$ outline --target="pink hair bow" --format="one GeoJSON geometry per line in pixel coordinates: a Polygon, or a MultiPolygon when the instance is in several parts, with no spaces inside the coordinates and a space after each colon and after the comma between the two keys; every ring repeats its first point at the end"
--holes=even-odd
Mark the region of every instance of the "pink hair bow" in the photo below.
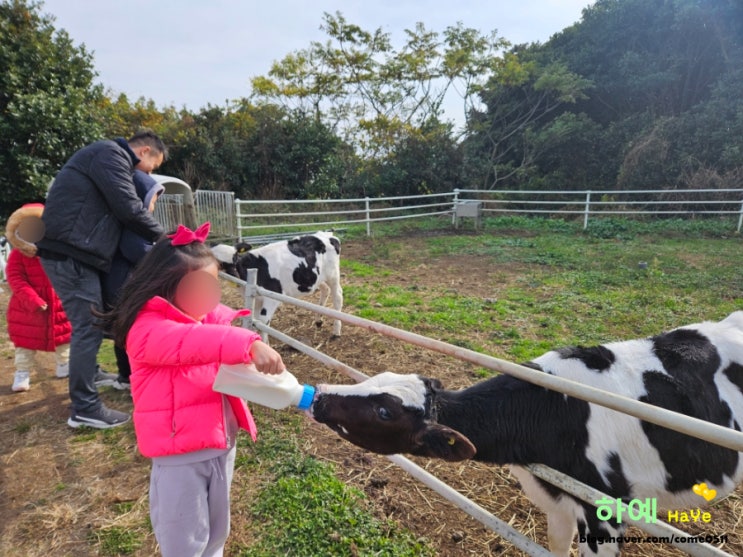
{"type": "Polygon", "coordinates": [[[181,224],[179,224],[175,233],[167,236],[172,239],[171,244],[174,246],[188,245],[194,242],[203,243],[208,236],[210,229],[210,222],[207,221],[203,224],[193,231],[181,224]]]}

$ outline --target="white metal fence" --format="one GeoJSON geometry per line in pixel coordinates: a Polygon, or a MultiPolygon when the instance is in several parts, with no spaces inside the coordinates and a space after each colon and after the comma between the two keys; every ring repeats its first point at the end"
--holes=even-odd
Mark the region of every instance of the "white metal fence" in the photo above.
{"type": "MultiPolygon", "coordinates": [[[[266,290],[256,285],[257,272],[251,271],[247,283],[223,274],[223,278],[245,286],[245,307],[252,308],[257,295],[273,298],[281,302],[306,309],[325,316],[421,347],[448,355],[493,370],[510,374],[516,377],[550,389],[632,415],[641,419],[738,451],[743,451],[743,433],[727,428],[562,378],[413,333],[266,290]]],[[[399,455],[387,457],[413,476],[529,555],[552,555],[542,547],[406,458],[399,455]]],[[[359,371],[262,323],[246,318],[243,324],[276,338],[331,368],[343,372],[359,382],[368,377],[359,371]]],[[[671,543],[691,555],[700,556],[728,556],[730,555],[708,544],[686,542],[691,536],[661,521],[654,524],[627,520],[653,536],[667,536],[671,543]]],[[[608,496],[563,474],[541,465],[532,465],[529,470],[539,477],[591,504],[608,496]]]]}
{"type": "Polygon", "coordinates": [[[582,217],[584,229],[588,226],[589,219],[615,215],[636,216],[679,216],[688,218],[706,216],[730,217],[736,221],[736,231],[740,232],[743,221],[743,189],[652,190],[562,191],[510,190],[481,190],[457,189],[451,192],[436,194],[382,198],[363,198],[344,200],[236,200],[237,235],[241,238],[250,235],[252,231],[270,229],[334,227],[342,225],[363,224],[370,236],[372,223],[448,214],[452,216],[452,224],[456,224],[459,214],[478,218],[483,214],[520,214],[550,216],[582,217]],[[474,201],[478,212],[470,212],[474,201]]]}
{"type": "Polygon", "coordinates": [[[186,195],[180,194],[162,194],[155,206],[154,217],[167,231],[175,230],[179,224],[211,222],[210,236],[213,238],[222,239],[226,238],[233,239],[237,236],[235,199],[233,192],[198,190],[193,194],[193,214],[187,216],[186,212],[192,210],[187,207],[186,195]]]}
{"type": "Polygon", "coordinates": [[[731,216],[737,219],[736,231],[740,232],[743,221],[743,189],[703,189],[691,190],[685,189],[647,190],[563,191],[514,190],[462,190],[455,190],[455,204],[465,198],[476,198],[483,204],[482,211],[486,213],[517,213],[537,215],[563,215],[582,216],[584,230],[591,216],[596,217],[613,215],[648,216],[731,216]]]}
{"type": "Polygon", "coordinates": [[[381,198],[369,198],[318,200],[236,200],[237,233],[240,240],[258,230],[303,229],[316,230],[321,227],[337,227],[345,225],[362,224],[366,225],[367,235],[371,235],[371,223],[376,222],[384,222],[440,215],[448,215],[452,211],[454,192],[445,193],[381,198]]]}
{"type": "Polygon", "coordinates": [[[196,222],[201,223],[207,221],[211,222],[210,235],[211,238],[236,238],[236,210],[234,192],[198,190],[194,193],[194,202],[196,213],[196,222]]]}
{"type": "MultiPolygon", "coordinates": [[[[194,194],[195,222],[212,221],[212,237],[227,238],[279,237],[291,233],[352,225],[364,225],[369,236],[373,223],[446,215],[450,215],[456,227],[460,218],[473,217],[477,226],[482,216],[489,214],[516,214],[583,218],[583,227],[587,228],[590,219],[620,215],[634,217],[728,217],[735,222],[735,231],[740,232],[743,225],[743,189],[559,191],[455,189],[451,192],[432,194],[375,198],[312,200],[239,200],[230,192],[198,190],[194,194]]],[[[162,195],[154,215],[168,230],[185,221],[183,195],[162,195]]]]}
{"type": "Polygon", "coordinates": [[[185,202],[183,194],[164,194],[159,197],[155,206],[154,217],[163,227],[167,231],[174,231],[178,224],[186,224],[185,213],[185,202]]]}

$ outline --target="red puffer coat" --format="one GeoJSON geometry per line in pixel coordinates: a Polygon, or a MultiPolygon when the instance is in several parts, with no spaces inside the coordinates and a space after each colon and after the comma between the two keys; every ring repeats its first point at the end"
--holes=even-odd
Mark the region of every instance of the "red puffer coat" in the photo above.
{"type": "Polygon", "coordinates": [[[64,312],[62,305],[41,265],[39,257],[29,257],[14,248],[9,255],[6,271],[7,280],[12,292],[7,311],[8,331],[11,340],[15,346],[33,350],[54,351],[57,346],[70,342],[71,326],[64,312]],[[48,307],[43,312],[41,308],[45,303],[48,307]]]}

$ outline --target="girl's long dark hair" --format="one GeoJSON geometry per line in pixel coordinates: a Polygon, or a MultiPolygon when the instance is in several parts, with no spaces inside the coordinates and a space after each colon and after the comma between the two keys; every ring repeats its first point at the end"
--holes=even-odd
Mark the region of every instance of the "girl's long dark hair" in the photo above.
{"type": "Polygon", "coordinates": [[[116,305],[109,311],[95,314],[100,318],[100,326],[113,337],[115,343],[124,349],[126,343],[126,337],[137,316],[147,301],[158,295],[173,303],[177,286],[180,281],[188,272],[204,268],[211,263],[219,264],[208,246],[202,243],[194,242],[190,244],[174,247],[169,237],[163,237],[158,241],[137,266],[120,291],[116,305]]]}

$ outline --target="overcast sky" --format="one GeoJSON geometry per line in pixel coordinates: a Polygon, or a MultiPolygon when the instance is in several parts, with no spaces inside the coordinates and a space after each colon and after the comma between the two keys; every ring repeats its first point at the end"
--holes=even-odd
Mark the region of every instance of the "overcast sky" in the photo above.
{"type": "Polygon", "coordinates": [[[393,46],[400,47],[405,41],[404,29],[412,29],[419,20],[430,30],[440,32],[459,21],[484,33],[494,30],[513,43],[544,42],[553,34],[578,21],[582,10],[594,0],[365,0],[260,0],[44,0],[41,11],[55,16],[55,27],[66,29],[76,45],[83,43],[93,54],[99,82],[115,93],[125,93],[132,100],[143,96],[154,100],[159,106],[170,105],[197,110],[209,104],[224,106],[227,101],[250,95],[249,78],[267,74],[273,62],[294,51],[305,48],[313,41],[323,41],[328,38],[320,29],[323,13],[340,11],[347,20],[371,32],[380,27],[391,35],[393,46]]]}

